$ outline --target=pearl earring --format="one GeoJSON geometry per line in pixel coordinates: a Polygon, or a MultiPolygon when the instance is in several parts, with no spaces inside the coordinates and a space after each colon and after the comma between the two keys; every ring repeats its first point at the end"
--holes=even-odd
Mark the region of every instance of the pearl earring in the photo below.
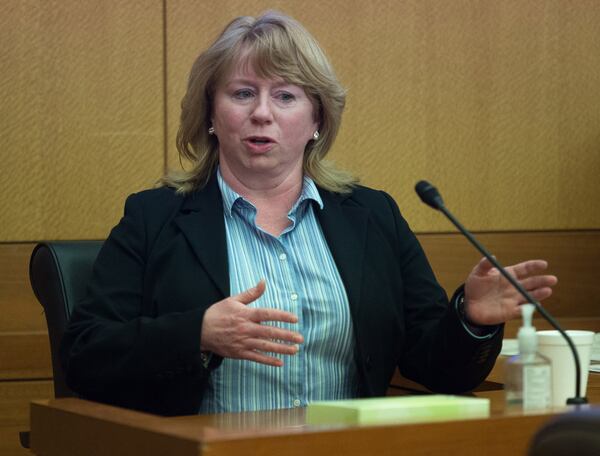
{"type": "Polygon", "coordinates": [[[214,127],[210,126],[212,127],[209,127],[208,132],[209,135],[214,135],[215,131],[214,127]]]}
{"type": "Polygon", "coordinates": [[[319,138],[320,134],[318,130],[316,130],[313,134],[313,139],[316,140],[319,138]]]}

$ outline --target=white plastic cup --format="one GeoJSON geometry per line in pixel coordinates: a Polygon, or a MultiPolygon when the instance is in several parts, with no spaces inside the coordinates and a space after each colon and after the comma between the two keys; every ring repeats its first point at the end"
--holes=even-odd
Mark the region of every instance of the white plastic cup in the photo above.
{"type": "MultiPolygon", "coordinates": [[[[552,365],[552,405],[557,406],[565,406],[568,398],[575,396],[575,364],[572,352],[567,342],[557,330],[537,331],[538,341],[538,352],[549,359],[552,365]]],[[[594,336],[594,332],[589,331],[570,330],[566,331],[572,340],[577,350],[581,367],[580,392],[582,396],[586,395],[587,384],[591,352],[594,336]]]]}

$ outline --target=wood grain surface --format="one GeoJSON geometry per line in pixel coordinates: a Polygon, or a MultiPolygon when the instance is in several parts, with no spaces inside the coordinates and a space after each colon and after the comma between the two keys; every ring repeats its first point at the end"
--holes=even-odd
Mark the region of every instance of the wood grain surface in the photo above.
{"type": "Polygon", "coordinates": [[[0,456],[21,456],[32,455],[29,451],[22,448],[19,441],[19,432],[29,430],[29,405],[31,400],[38,399],[47,399],[53,397],[53,385],[51,380],[40,381],[0,382],[0,456]]]}
{"type": "MultiPolygon", "coordinates": [[[[490,417],[469,420],[358,426],[337,425],[315,426],[307,423],[304,408],[272,411],[163,418],[76,399],[37,401],[31,405],[32,450],[36,454],[51,456],[78,454],[94,455],[107,454],[132,454],[136,452],[151,455],[167,454],[192,455],[207,454],[232,456],[241,454],[318,455],[344,454],[353,455],[391,455],[399,452],[417,455],[447,454],[479,455],[483,453],[489,455],[524,455],[535,432],[558,413],[568,411],[565,407],[533,413],[506,412],[503,407],[503,391],[484,391],[480,396],[490,399],[490,417]]],[[[589,398],[596,405],[600,399],[597,389],[593,388],[589,398]]],[[[600,379],[599,375],[590,377],[589,382],[596,387],[600,379]]]]}
{"type": "MultiPolygon", "coordinates": [[[[299,19],[321,42],[349,95],[341,133],[330,158],[361,176],[365,184],[391,192],[415,231],[435,233],[418,235],[440,281],[450,294],[479,257],[460,236],[443,233],[453,229],[446,220],[420,203],[412,190],[415,181],[425,177],[439,186],[449,207],[473,230],[490,232],[479,236],[505,265],[531,257],[545,257],[561,282],[545,305],[557,316],[583,322],[600,317],[600,283],[595,272],[600,255],[600,187],[597,183],[600,168],[600,7],[595,0],[567,1],[446,2],[413,0],[366,2],[355,0],[277,0],[223,0],[218,3],[187,0],[118,1],[26,0],[6,2],[0,20],[0,52],[0,285],[0,412],[23,414],[24,400],[51,389],[48,381],[31,380],[50,377],[51,369],[44,316],[30,289],[26,269],[33,242],[42,239],[103,239],[120,218],[126,195],[151,186],[167,166],[178,167],[173,143],[188,72],[197,53],[208,45],[229,20],[241,14],[256,14],[273,6],[299,19]],[[9,393],[21,401],[4,401],[9,393]]],[[[3,415],[0,421],[0,454],[21,454],[6,437],[21,425],[3,415]]]]}
{"type": "Polygon", "coordinates": [[[600,187],[596,182],[600,169],[600,7],[596,1],[487,1],[383,0],[376,3],[353,0],[280,0],[223,0],[217,3],[188,0],[119,1],[27,0],[7,2],[0,17],[0,40],[11,44],[0,48],[0,167],[0,241],[103,238],[118,220],[127,194],[153,185],[166,166],[179,167],[174,145],[181,101],[192,61],[233,17],[275,7],[296,17],[315,35],[329,55],[348,94],[347,108],[339,137],[330,158],[362,177],[365,184],[391,192],[416,230],[442,232],[450,227],[442,217],[421,205],[411,188],[423,177],[437,184],[451,209],[474,231],[600,229],[600,187]]]}
{"type": "Polygon", "coordinates": [[[418,179],[429,179],[440,188],[448,206],[473,230],[486,231],[600,228],[600,186],[596,185],[600,169],[600,5],[595,1],[488,1],[386,0],[371,2],[356,0],[306,1],[222,0],[216,10],[210,2],[183,0],[166,2],[168,166],[178,167],[174,139],[178,124],[180,100],[183,96],[190,67],[197,54],[208,46],[231,19],[240,15],[255,15],[274,7],[294,16],[315,36],[331,59],[341,83],[348,89],[347,107],[340,134],[330,158],[360,176],[365,184],[390,192],[416,231],[447,231],[451,227],[444,218],[422,205],[412,190],[418,179]]]}
{"type": "Polygon", "coordinates": [[[0,165],[2,169],[0,176],[0,241],[20,241],[46,239],[103,238],[121,216],[124,198],[130,193],[151,186],[162,173],[164,152],[163,79],[163,17],[161,0],[123,2],[119,0],[84,2],[76,0],[18,1],[4,2],[0,19],[0,41],[7,44],[0,48],[0,165]]]}
{"type": "MultiPolygon", "coordinates": [[[[600,317],[600,282],[597,271],[600,260],[600,231],[591,231],[537,232],[476,233],[476,237],[496,256],[498,261],[505,266],[534,258],[541,258],[547,260],[549,264],[548,272],[558,276],[559,282],[554,289],[554,294],[543,303],[556,317],[600,317]]],[[[449,294],[464,281],[471,269],[482,256],[461,235],[453,234],[422,234],[418,236],[426,252],[439,281],[449,294]]]]}

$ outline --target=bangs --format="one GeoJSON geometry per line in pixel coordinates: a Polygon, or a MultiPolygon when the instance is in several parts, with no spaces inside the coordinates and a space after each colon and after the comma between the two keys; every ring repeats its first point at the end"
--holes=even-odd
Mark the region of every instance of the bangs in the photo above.
{"type": "Polygon", "coordinates": [[[284,31],[275,26],[266,23],[265,26],[250,30],[248,34],[241,39],[235,47],[230,58],[227,70],[231,70],[234,66],[244,71],[253,70],[259,77],[267,79],[281,78],[287,82],[307,88],[312,85],[308,76],[304,70],[308,65],[306,60],[295,44],[290,39],[284,31]]]}

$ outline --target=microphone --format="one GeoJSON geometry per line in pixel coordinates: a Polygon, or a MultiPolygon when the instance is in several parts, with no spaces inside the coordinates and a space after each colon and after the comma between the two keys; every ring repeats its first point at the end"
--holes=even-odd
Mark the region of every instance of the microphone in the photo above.
{"type": "Polygon", "coordinates": [[[567,399],[567,405],[573,405],[588,404],[587,398],[580,395],[580,390],[581,368],[578,353],[572,340],[553,317],[526,291],[516,279],[512,277],[498,261],[475,238],[453,215],[445,206],[441,196],[436,187],[426,181],[422,180],[415,185],[415,191],[424,203],[444,214],[471,243],[509,282],[528,302],[533,304],[538,312],[561,334],[568,344],[572,352],[575,363],[576,372],[575,397],[567,399]]]}

